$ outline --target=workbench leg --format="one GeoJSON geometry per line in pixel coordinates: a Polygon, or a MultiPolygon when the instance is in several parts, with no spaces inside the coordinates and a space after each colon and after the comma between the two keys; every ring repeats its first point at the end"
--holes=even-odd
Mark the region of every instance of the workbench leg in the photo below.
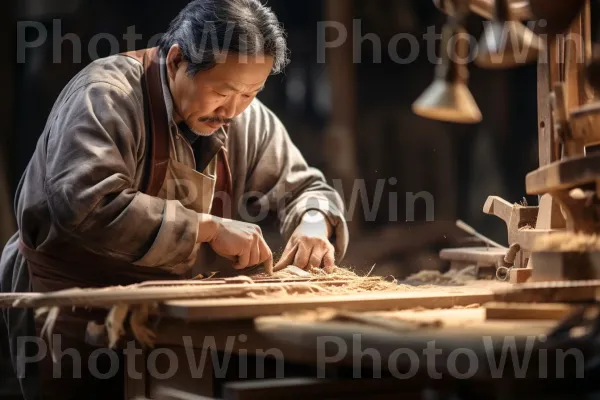
{"type": "Polygon", "coordinates": [[[147,373],[146,364],[147,354],[139,345],[132,342],[130,346],[131,351],[127,350],[124,352],[122,373],[124,374],[124,400],[132,400],[138,398],[146,398],[148,394],[147,389],[147,373]]]}
{"type": "Polygon", "coordinates": [[[173,391],[189,393],[198,396],[212,398],[216,397],[216,388],[215,371],[213,367],[213,350],[174,346],[151,349],[145,358],[148,370],[147,379],[147,391],[152,399],[168,398],[173,391]]]}

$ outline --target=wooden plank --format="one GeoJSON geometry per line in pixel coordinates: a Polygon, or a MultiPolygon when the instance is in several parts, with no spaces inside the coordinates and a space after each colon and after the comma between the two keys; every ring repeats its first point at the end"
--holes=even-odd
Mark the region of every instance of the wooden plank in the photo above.
{"type": "Polygon", "coordinates": [[[110,308],[116,304],[136,304],[153,303],[170,300],[195,299],[213,299],[225,297],[241,297],[250,294],[257,294],[261,295],[280,292],[283,288],[291,294],[312,293],[325,286],[343,286],[355,280],[342,280],[321,281],[317,284],[312,282],[249,283],[245,284],[227,284],[173,287],[113,287],[98,289],[80,289],[76,288],[61,291],[30,296],[24,296],[13,303],[11,307],[26,308],[33,308],[55,306],[68,306],[110,308]]]}
{"type": "Polygon", "coordinates": [[[539,303],[535,304],[523,303],[514,303],[490,302],[485,305],[486,317],[487,320],[561,320],[575,310],[577,307],[567,304],[539,303]]]}
{"type": "MultiPolygon", "coordinates": [[[[293,348],[302,348],[303,363],[309,361],[311,357],[318,361],[322,353],[315,351],[316,346],[324,337],[335,338],[335,345],[347,350],[340,355],[339,365],[356,365],[356,352],[371,348],[375,348],[383,361],[400,348],[412,349],[418,354],[425,349],[431,341],[435,341],[436,348],[449,353],[458,348],[467,348],[474,351],[483,362],[487,362],[490,351],[501,351],[505,346],[507,337],[514,338],[517,348],[525,349],[531,345],[531,338],[547,335],[556,325],[556,321],[541,320],[499,321],[484,321],[480,323],[466,324],[447,327],[428,324],[422,329],[400,333],[361,324],[296,320],[292,317],[259,317],[255,324],[259,332],[267,339],[272,341],[271,346],[276,348],[280,343],[293,348]],[[356,346],[357,337],[360,337],[360,345],[356,346]],[[484,338],[492,339],[488,344],[484,338]]],[[[286,353],[286,360],[293,361],[291,357],[286,353]]],[[[440,367],[448,366],[445,362],[440,367]]],[[[362,361],[368,362],[369,357],[362,361]]]]}
{"type": "Polygon", "coordinates": [[[13,306],[14,302],[20,299],[28,298],[32,298],[40,295],[40,293],[0,293],[0,308],[9,308],[13,306]]]}
{"type": "Polygon", "coordinates": [[[228,299],[173,301],[166,302],[159,308],[162,315],[190,320],[217,320],[251,318],[268,315],[277,315],[288,312],[306,310],[314,310],[320,308],[332,308],[351,311],[368,311],[400,309],[408,309],[417,307],[428,308],[445,308],[470,305],[474,303],[484,303],[493,300],[495,294],[492,290],[480,288],[462,287],[458,288],[447,288],[423,289],[411,291],[375,292],[344,295],[293,296],[259,299],[228,299]]]}
{"type": "Polygon", "coordinates": [[[600,280],[589,280],[585,281],[568,281],[546,282],[535,282],[513,285],[511,289],[495,291],[495,301],[504,302],[568,302],[596,301],[600,288],[600,280]]]}
{"type": "Polygon", "coordinates": [[[553,191],[563,190],[590,183],[595,183],[600,177],[600,155],[594,153],[593,155],[573,157],[564,160],[560,163],[551,164],[529,173],[526,177],[526,185],[527,193],[534,195],[541,195],[553,191]]]}

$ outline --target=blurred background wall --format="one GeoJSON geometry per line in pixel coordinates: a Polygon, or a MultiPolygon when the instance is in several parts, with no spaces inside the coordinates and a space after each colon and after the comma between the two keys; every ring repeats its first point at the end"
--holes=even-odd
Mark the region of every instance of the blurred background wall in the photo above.
{"type": "MultiPolygon", "coordinates": [[[[411,104],[432,81],[435,66],[428,56],[423,35],[430,30],[440,33],[444,17],[429,0],[268,0],[288,31],[292,62],[285,74],[271,78],[260,97],[286,124],[292,138],[311,164],[322,169],[330,181],[339,178],[349,192],[348,180],[363,179],[370,203],[381,193],[381,203],[373,218],[365,218],[363,206],[351,219],[353,232],[346,264],[361,267],[379,264],[378,272],[402,276],[418,268],[440,266],[435,257],[440,248],[456,243],[461,234],[453,228],[454,220],[461,218],[499,242],[506,243],[506,231],[502,222],[481,212],[486,196],[494,194],[518,203],[525,196],[524,175],[537,167],[536,68],[530,66],[508,71],[483,71],[472,65],[470,86],[484,116],[484,122],[471,127],[424,120],[411,113],[411,104]],[[341,21],[348,27],[349,45],[328,52],[325,64],[318,62],[318,23],[327,20],[341,21]],[[406,203],[406,193],[430,192],[435,202],[433,221],[429,221],[423,201],[417,201],[413,216],[410,202],[406,203]],[[399,34],[412,34],[421,49],[417,55],[407,40],[398,40],[391,57],[387,45],[399,34]],[[377,58],[375,35],[383,45],[382,58],[377,58]],[[415,54],[414,62],[398,63],[396,57],[405,58],[415,54]]],[[[11,206],[16,187],[33,151],[54,101],[65,84],[94,58],[134,49],[124,36],[134,28],[136,35],[135,48],[147,47],[187,2],[183,0],[8,0],[11,12],[1,15],[5,26],[14,27],[5,38],[5,45],[11,47],[0,60],[0,70],[5,78],[0,98],[2,112],[0,146],[0,247],[15,229],[11,206]],[[40,30],[48,34],[42,44],[23,53],[15,47],[18,32],[27,42],[35,41],[40,30]],[[118,43],[99,38],[98,34],[108,34],[118,39],[118,43]]],[[[469,24],[470,33],[479,36],[483,20],[473,15],[469,24]]]]}

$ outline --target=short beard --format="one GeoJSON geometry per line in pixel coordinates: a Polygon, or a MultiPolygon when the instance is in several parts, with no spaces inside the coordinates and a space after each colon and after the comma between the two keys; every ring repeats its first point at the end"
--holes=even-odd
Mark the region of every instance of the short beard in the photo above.
{"type": "Polygon", "coordinates": [[[217,131],[207,132],[199,132],[194,129],[190,127],[189,129],[196,135],[198,136],[207,137],[212,135],[217,131]]]}

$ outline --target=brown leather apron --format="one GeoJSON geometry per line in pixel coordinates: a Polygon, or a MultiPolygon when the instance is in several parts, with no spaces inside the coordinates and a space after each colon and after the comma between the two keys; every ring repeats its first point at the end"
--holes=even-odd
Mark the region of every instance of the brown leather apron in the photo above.
{"type": "MultiPolygon", "coordinates": [[[[203,142],[201,148],[193,148],[197,159],[204,159],[201,172],[193,169],[170,157],[171,140],[170,125],[163,95],[160,71],[160,60],[157,47],[124,54],[142,62],[144,69],[142,82],[144,93],[147,138],[149,142],[148,163],[145,167],[143,187],[139,190],[149,195],[171,200],[181,200],[184,206],[197,212],[223,216],[225,212],[220,201],[213,200],[215,192],[224,192],[231,196],[232,190],[231,176],[223,143],[217,141],[203,142]],[[196,192],[196,196],[189,196],[190,183],[196,192]]],[[[189,268],[178,268],[170,267],[160,268],[142,267],[92,253],[65,240],[65,242],[43,252],[34,249],[21,241],[19,249],[28,262],[32,292],[44,292],[62,290],[74,287],[91,288],[131,284],[152,280],[181,279],[189,268]]],[[[82,354],[82,370],[84,379],[87,366],[86,358],[95,348],[84,343],[88,321],[104,322],[106,310],[65,310],[61,312],[54,329],[54,334],[61,334],[62,341],[61,348],[74,347],[82,354]]],[[[52,380],[52,360],[47,356],[41,363],[42,383],[45,395],[55,393],[61,398],[67,398],[65,391],[68,387],[73,396],[80,396],[83,389],[86,397],[95,390],[89,386],[96,382],[98,390],[103,390],[109,382],[95,380],[89,376],[85,379],[52,380]]],[[[73,376],[73,365],[67,364],[71,357],[66,357],[60,368],[64,378],[73,376]]]]}

